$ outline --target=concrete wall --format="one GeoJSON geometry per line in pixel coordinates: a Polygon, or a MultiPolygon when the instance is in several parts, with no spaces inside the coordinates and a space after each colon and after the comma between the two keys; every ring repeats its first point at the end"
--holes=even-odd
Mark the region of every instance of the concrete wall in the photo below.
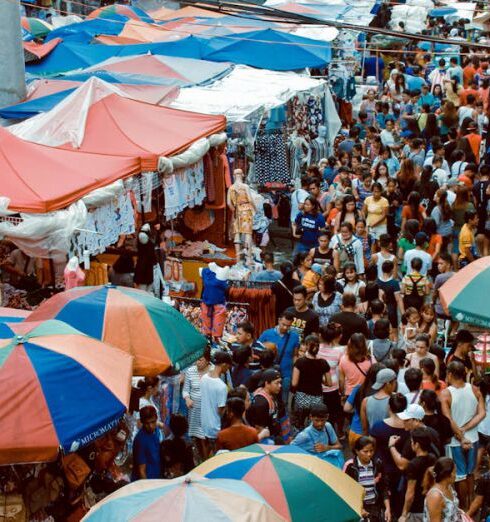
{"type": "Polygon", "coordinates": [[[6,106],[17,102],[25,97],[26,92],[25,77],[24,56],[22,43],[20,19],[20,9],[18,0],[0,0],[0,107],[6,106]]]}

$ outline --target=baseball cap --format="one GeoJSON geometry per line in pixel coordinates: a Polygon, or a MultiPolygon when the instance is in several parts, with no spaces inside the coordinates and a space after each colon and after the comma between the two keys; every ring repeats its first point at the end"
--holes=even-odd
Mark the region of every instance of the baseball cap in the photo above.
{"type": "Polygon", "coordinates": [[[311,266],[311,270],[315,272],[317,274],[322,275],[322,266],[318,263],[313,263],[311,266]]]}
{"type": "Polygon", "coordinates": [[[424,418],[425,414],[423,407],[418,404],[410,404],[404,411],[397,414],[401,420],[407,420],[412,419],[421,420],[424,418]]]}
{"type": "Polygon", "coordinates": [[[379,371],[376,376],[376,382],[372,385],[372,389],[377,390],[381,389],[384,385],[393,381],[397,378],[396,374],[393,370],[388,368],[384,368],[379,371]]]}

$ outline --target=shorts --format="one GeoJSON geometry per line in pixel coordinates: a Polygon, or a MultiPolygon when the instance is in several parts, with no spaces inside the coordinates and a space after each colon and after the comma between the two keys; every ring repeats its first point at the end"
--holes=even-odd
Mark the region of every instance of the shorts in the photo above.
{"type": "Polygon", "coordinates": [[[480,448],[485,448],[489,443],[490,445],[490,435],[486,435],[479,432],[478,434],[479,438],[479,439],[478,443],[480,448]]]}
{"type": "Polygon", "coordinates": [[[387,234],[387,225],[385,224],[381,224],[383,225],[378,225],[374,227],[369,227],[369,232],[373,237],[375,240],[379,240],[381,235],[383,234],[387,234]]]}
{"type": "Polygon", "coordinates": [[[469,450],[463,450],[461,446],[446,446],[446,456],[450,457],[454,461],[456,468],[456,482],[464,480],[475,471],[477,452],[478,443],[474,442],[469,450]]]}
{"type": "Polygon", "coordinates": [[[205,303],[201,303],[201,312],[200,316],[201,320],[201,333],[206,336],[211,335],[214,337],[222,337],[227,315],[226,307],[224,304],[206,305],[205,303]]]}

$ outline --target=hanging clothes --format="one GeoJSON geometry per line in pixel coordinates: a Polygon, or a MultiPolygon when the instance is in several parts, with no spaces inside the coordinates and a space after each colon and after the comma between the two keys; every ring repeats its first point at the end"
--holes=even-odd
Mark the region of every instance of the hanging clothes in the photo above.
{"type": "Polygon", "coordinates": [[[226,173],[228,165],[228,161],[225,153],[225,149],[224,145],[212,148],[209,152],[212,166],[212,174],[214,182],[214,197],[212,202],[208,199],[208,203],[206,203],[206,208],[215,209],[223,209],[226,205],[226,173]]]}
{"type": "Polygon", "coordinates": [[[236,302],[247,303],[250,305],[248,310],[249,320],[254,326],[257,333],[273,327],[276,323],[275,310],[275,299],[270,287],[264,288],[231,287],[229,290],[229,299],[236,302]]]}
{"type": "Polygon", "coordinates": [[[255,141],[255,173],[257,183],[262,184],[269,182],[275,182],[288,183],[291,179],[288,167],[286,146],[282,129],[277,129],[266,132],[259,133],[255,141]]]}

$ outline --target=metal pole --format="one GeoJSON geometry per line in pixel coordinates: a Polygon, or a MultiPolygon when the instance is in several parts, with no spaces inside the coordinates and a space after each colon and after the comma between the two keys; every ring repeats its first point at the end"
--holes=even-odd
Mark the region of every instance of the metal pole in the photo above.
{"type": "Polygon", "coordinates": [[[25,97],[26,93],[24,57],[21,30],[20,4],[18,0],[2,0],[0,3],[0,40],[2,44],[0,47],[0,105],[1,107],[16,103],[25,97]]]}

